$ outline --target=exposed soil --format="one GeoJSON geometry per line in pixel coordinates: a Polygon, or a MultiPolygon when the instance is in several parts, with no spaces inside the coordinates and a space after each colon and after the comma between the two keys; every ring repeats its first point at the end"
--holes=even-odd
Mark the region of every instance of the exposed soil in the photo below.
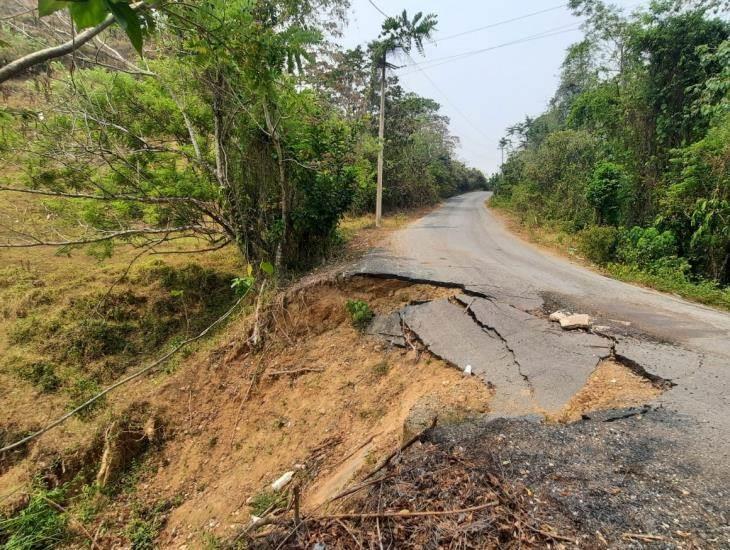
{"type": "MultiPolygon", "coordinates": [[[[349,299],[364,300],[381,316],[415,303],[454,297],[461,289],[362,276],[346,279],[323,273],[291,288],[262,313],[267,328],[263,348],[254,350],[249,345],[253,316],[244,317],[227,329],[225,344],[191,358],[191,363],[169,376],[157,375],[131,384],[125,393],[126,410],[146,411],[136,422],[142,426],[149,415],[165,426],[163,439],[144,447],[152,449],[111,473],[117,487],[97,498],[98,510],[85,524],[102,548],[128,545],[128,525],[143,516],[156,528],[158,546],[197,548],[213,540],[232,541],[251,521],[252,501],[271,493],[270,484],[288,470],[295,472],[293,484],[302,488],[302,510],[310,517],[335,510],[327,501],[363,477],[404,440],[404,427],[437,418],[440,426],[455,426],[436,430],[433,444],[414,446],[385,470],[387,479],[351,500],[338,501],[342,511],[431,511],[481,507],[461,514],[393,520],[315,520],[286,543],[297,546],[324,542],[341,548],[373,543],[375,535],[394,546],[481,547],[507,544],[534,547],[570,542],[582,532],[573,515],[533,492],[535,479],[517,475],[497,453],[503,441],[477,420],[488,412],[493,390],[414,345],[398,348],[354,328],[344,306],[349,299]]],[[[592,410],[646,403],[662,390],[629,367],[605,360],[555,421],[572,422],[592,410]]],[[[63,481],[87,466],[93,477],[102,457],[101,433],[90,430],[75,451],[63,481]]],[[[38,465],[40,447],[8,471],[4,481],[23,482],[38,465]]],[[[556,427],[535,424],[535,433],[518,435],[536,439],[553,437],[556,427]]],[[[539,450],[531,446],[519,460],[529,464],[539,450]]],[[[287,534],[280,529],[273,530],[269,542],[287,534]]]]}
{"type": "Polygon", "coordinates": [[[552,419],[562,422],[568,422],[580,420],[584,414],[591,411],[623,408],[650,403],[664,391],[660,386],[637,373],[613,359],[607,359],[600,362],[586,384],[570,401],[557,417],[552,419]]]}
{"type": "MultiPolygon", "coordinates": [[[[377,313],[387,313],[411,302],[449,296],[454,290],[389,280],[357,278],[343,283],[328,282],[290,293],[280,308],[273,309],[269,340],[262,351],[254,354],[231,346],[212,356],[208,364],[188,370],[158,388],[149,390],[149,398],[167,405],[167,417],[174,420],[175,432],[139,473],[137,507],[152,507],[155,502],[181,502],[168,512],[159,543],[165,547],[187,543],[196,547],[205,536],[227,537],[250,521],[248,499],[262,493],[284,472],[294,470],[305,491],[304,508],[316,507],[401,443],[404,421],[413,405],[426,397],[438,403],[441,421],[456,421],[487,412],[491,391],[481,383],[425,353],[385,346],[378,338],[366,336],[352,327],[344,306],[348,299],[365,299],[377,313]]],[[[112,503],[104,517],[107,523],[98,541],[105,546],[122,543],[118,535],[130,519],[130,500],[124,497],[112,503]]]]}

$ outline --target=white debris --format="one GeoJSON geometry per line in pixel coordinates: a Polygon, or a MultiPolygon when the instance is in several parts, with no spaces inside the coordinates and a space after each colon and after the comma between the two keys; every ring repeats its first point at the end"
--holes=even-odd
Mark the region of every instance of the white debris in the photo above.
{"type": "Polygon", "coordinates": [[[251,522],[253,524],[254,524],[260,521],[263,518],[253,515],[250,516],[251,522]]]}
{"type": "Polygon", "coordinates": [[[566,330],[581,329],[585,329],[590,328],[591,324],[591,317],[586,314],[575,314],[566,317],[560,320],[561,329],[562,328],[566,330]]]}
{"type": "Polygon", "coordinates": [[[565,318],[569,316],[569,314],[561,310],[559,310],[554,312],[549,316],[549,320],[553,322],[559,322],[563,320],[565,318]]]}
{"type": "Polygon", "coordinates": [[[289,471],[284,474],[281,477],[271,484],[271,488],[275,491],[279,491],[285,487],[286,485],[290,483],[295,473],[294,471],[289,471]]]}
{"type": "Polygon", "coordinates": [[[463,372],[464,372],[464,374],[468,376],[472,375],[472,366],[470,365],[466,365],[466,366],[463,372]]]}

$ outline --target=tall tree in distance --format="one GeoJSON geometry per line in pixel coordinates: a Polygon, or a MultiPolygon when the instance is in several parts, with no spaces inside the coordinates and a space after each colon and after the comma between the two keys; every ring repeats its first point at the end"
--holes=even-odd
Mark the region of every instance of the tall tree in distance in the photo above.
{"type": "Polygon", "coordinates": [[[377,41],[371,44],[371,48],[373,55],[373,64],[380,72],[380,102],[379,125],[379,146],[377,180],[376,215],[376,226],[380,226],[382,214],[385,114],[385,101],[386,69],[396,67],[388,62],[388,55],[400,51],[409,54],[414,45],[420,54],[424,55],[423,41],[431,37],[436,28],[438,17],[434,14],[429,14],[425,16],[420,11],[410,20],[405,9],[400,15],[393,17],[387,17],[383,24],[381,33],[377,41]]]}

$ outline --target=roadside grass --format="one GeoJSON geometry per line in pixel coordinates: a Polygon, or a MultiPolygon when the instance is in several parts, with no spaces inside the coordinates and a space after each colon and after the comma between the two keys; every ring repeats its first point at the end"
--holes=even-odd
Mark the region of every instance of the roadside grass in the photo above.
{"type": "Polygon", "coordinates": [[[502,202],[493,198],[485,204],[501,218],[512,232],[528,241],[559,253],[592,269],[615,279],[668,293],[703,304],[730,311],[730,287],[723,288],[710,281],[691,281],[682,273],[667,269],[654,272],[648,272],[635,266],[615,263],[600,265],[585,257],[580,235],[568,232],[555,222],[543,221],[523,212],[518,212],[502,202]]]}

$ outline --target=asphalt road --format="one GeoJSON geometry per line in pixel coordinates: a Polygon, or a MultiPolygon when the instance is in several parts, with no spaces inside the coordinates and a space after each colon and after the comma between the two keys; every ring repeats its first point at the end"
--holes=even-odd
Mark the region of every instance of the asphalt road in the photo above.
{"type": "MultiPolygon", "coordinates": [[[[440,208],[395,234],[385,248],[374,250],[355,268],[358,273],[461,285],[470,295],[483,294],[494,308],[495,304],[505,310],[504,315],[482,308],[491,319],[490,332],[501,339],[523,375],[532,371],[540,385],[544,403],[559,402],[556,397],[568,383],[579,386],[590,371],[584,359],[573,366],[562,361],[563,372],[551,369],[549,363],[556,349],[564,349],[567,355],[586,358],[585,344],[574,339],[564,342],[538,319],[519,320],[522,313],[561,308],[594,316],[596,324],[609,326],[617,353],[637,363],[649,373],[671,381],[675,385],[652,405],[663,407],[685,421],[682,448],[692,448],[697,460],[720,476],[727,477],[730,442],[730,315],[683,299],[613,280],[527,243],[510,233],[484,205],[490,193],[475,192],[448,199],[440,208]]],[[[495,347],[489,342],[474,343],[470,332],[453,328],[464,321],[456,318],[458,308],[430,305],[406,312],[404,320],[422,330],[428,346],[461,367],[467,361],[478,362],[480,357],[470,358],[465,355],[482,355],[484,377],[505,363],[504,354],[483,351],[495,347]]]]}

